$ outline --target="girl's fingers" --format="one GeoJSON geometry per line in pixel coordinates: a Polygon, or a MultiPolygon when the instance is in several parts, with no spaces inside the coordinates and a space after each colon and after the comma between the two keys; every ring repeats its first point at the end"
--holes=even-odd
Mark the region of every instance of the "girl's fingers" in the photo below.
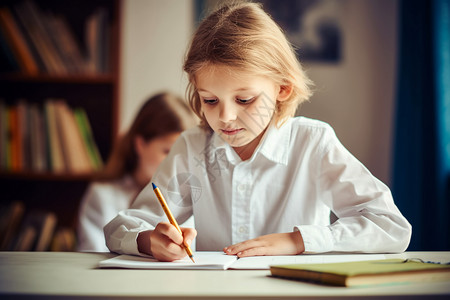
{"type": "Polygon", "coordinates": [[[156,226],[155,231],[166,236],[175,243],[179,245],[183,244],[183,236],[178,231],[175,226],[167,222],[161,222],[156,226]]]}
{"type": "Polygon", "coordinates": [[[254,248],[263,247],[264,243],[258,238],[256,239],[249,240],[239,243],[235,244],[225,248],[225,253],[232,255],[235,255],[241,252],[254,248]]]}
{"type": "Polygon", "coordinates": [[[182,228],[184,227],[180,228],[183,233],[184,241],[186,244],[190,246],[192,242],[192,240],[196,237],[197,233],[197,231],[193,228],[182,228]]]}

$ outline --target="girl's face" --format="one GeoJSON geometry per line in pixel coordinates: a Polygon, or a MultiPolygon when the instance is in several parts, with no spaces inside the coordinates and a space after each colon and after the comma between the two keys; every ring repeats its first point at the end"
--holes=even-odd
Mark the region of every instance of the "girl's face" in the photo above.
{"type": "Polygon", "coordinates": [[[170,133],[163,136],[157,137],[149,141],[145,141],[141,136],[137,136],[135,142],[135,146],[138,157],[138,165],[136,171],[136,176],[142,181],[149,181],[152,177],[160,163],[165,159],[175,141],[179,137],[180,133],[170,133]]]}
{"type": "Polygon", "coordinates": [[[254,75],[241,70],[219,65],[212,65],[202,69],[195,75],[196,86],[201,102],[202,111],[210,127],[235,149],[238,154],[242,157],[241,153],[245,152],[248,159],[251,156],[265,131],[273,117],[277,100],[281,101],[284,100],[284,89],[282,88],[267,77],[254,75]]]}

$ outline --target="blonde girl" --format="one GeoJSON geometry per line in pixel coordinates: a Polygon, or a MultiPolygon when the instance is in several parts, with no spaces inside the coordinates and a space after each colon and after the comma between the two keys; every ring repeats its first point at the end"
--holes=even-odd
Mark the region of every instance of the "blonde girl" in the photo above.
{"type": "Polygon", "coordinates": [[[144,188],[130,210],[123,211],[104,228],[110,251],[140,255],[149,254],[160,260],[171,261],[186,256],[182,243],[190,244],[195,236],[197,250],[223,251],[240,257],[258,255],[288,255],[334,251],[359,252],[397,252],[405,250],[410,240],[411,226],[396,207],[388,187],[377,179],[353,156],[341,144],[330,126],[322,122],[302,117],[293,118],[298,105],[309,98],[311,84],[301,67],[292,48],[275,22],[255,3],[226,4],[214,12],[201,23],[193,38],[186,56],[184,67],[189,79],[188,96],[192,109],[202,120],[202,126],[183,133],[153,178],[167,198],[172,211],[180,224],[194,214],[195,229],[182,228],[183,235],[167,222],[150,185],[144,188]],[[339,218],[330,225],[330,211],[339,218]]]}

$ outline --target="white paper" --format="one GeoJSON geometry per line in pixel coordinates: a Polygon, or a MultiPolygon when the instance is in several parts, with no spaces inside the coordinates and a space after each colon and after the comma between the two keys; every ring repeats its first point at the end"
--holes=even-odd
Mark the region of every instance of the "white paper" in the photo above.
{"type": "Polygon", "coordinates": [[[195,264],[187,257],[183,259],[172,262],[161,262],[153,258],[128,255],[120,255],[110,259],[104,260],[99,263],[99,267],[104,268],[152,269],[220,269],[224,270],[229,269],[235,269],[260,270],[270,269],[271,265],[318,263],[329,263],[385,259],[385,255],[379,254],[307,254],[288,256],[259,256],[242,258],[238,259],[234,256],[227,255],[222,252],[210,252],[200,251],[194,253],[195,264]]]}
{"type": "Polygon", "coordinates": [[[171,262],[161,262],[153,258],[128,255],[120,255],[110,259],[104,260],[99,263],[99,267],[104,268],[118,268],[141,269],[221,269],[225,270],[233,263],[237,260],[236,256],[227,255],[222,252],[195,252],[194,257],[195,263],[191,261],[189,257],[185,257],[184,259],[171,262]]]}

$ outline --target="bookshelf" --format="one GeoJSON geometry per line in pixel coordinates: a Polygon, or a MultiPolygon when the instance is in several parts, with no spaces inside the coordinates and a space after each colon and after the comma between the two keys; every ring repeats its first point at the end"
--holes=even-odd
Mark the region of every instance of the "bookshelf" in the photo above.
{"type": "MultiPolygon", "coordinates": [[[[35,0],[31,3],[37,6],[40,12],[63,19],[70,29],[83,57],[83,61],[65,57],[60,53],[60,65],[51,68],[44,63],[44,58],[38,50],[24,24],[20,23],[20,17],[16,7],[27,1],[19,0],[3,0],[0,7],[7,7],[18,21],[20,28],[24,32],[24,38],[30,46],[30,51],[35,60],[36,68],[27,68],[18,62],[6,65],[4,55],[0,71],[0,99],[8,106],[15,106],[19,99],[25,99],[26,103],[36,104],[42,107],[47,99],[63,99],[70,108],[82,108],[87,114],[95,141],[103,161],[107,158],[114,142],[118,128],[119,67],[120,31],[121,22],[120,18],[121,0],[35,0]],[[93,21],[93,16],[99,12],[103,17],[93,21]]],[[[27,210],[38,209],[48,210],[56,213],[58,225],[75,229],[78,207],[81,198],[94,173],[77,174],[67,171],[56,173],[51,170],[39,171],[22,170],[16,171],[1,169],[0,174],[0,204],[5,205],[13,201],[20,201],[24,203],[27,210]]],[[[18,54],[12,51],[17,59],[18,54]]],[[[5,35],[3,31],[3,39],[6,40],[5,35]]]]}

